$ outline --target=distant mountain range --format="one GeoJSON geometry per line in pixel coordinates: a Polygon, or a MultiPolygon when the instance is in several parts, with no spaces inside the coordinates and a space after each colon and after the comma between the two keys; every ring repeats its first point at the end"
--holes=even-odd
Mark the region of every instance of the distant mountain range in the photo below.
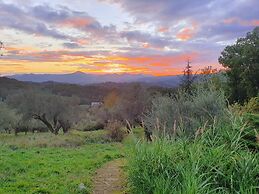
{"type": "Polygon", "coordinates": [[[73,73],[67,74],[18,74],[10,76],[6,76],[20,81],[35,82],[39,83],[53,81],[53,82],[66,83],[85,85],[90,84],[102,83],[109,82],[122,83],[139,82],[154,85],[166,87],[174,87],[179,85],[181,81],[182,77],[182,75],[172,76],[156,76],[140,74],[105,74],[99,75],[93,74],[89,74],[78,71],[73,73]]]}

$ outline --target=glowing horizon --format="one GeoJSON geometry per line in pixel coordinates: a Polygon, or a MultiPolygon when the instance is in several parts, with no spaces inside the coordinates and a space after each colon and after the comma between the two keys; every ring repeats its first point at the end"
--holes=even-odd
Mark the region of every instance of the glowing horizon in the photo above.
{"type": "Polygon", "coordinates": [[[90,0],[86,1],[78,0],[73,1],[63,0],[40,0],[36,2],[31,0],[0,0],[0,41],[4,42],[5,47],[4,56],[0,57],[0,74],[37,73],[69,73],[80,71],[85,73],[100,74],[114,73],[147,74],[159,76],[181,74],[188,59],[192,61],[194,71],[207,66],[215,68],[222,68],[216,60],[226,45],[231,44],[239,37],[245,36],[248,31],[259,25],[259,13],[255,7],[259,7],[259,2],[255,0],[228,2],[227,0],[209,1],[182,2],[165,0],[160,1],[136,0],[90,0]]]}

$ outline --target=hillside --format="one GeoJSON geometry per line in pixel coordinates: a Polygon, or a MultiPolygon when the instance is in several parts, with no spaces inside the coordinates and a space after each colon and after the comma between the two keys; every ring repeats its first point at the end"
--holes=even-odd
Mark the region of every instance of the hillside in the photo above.
{"type": "Polygon", "coordinates": [[[29,82],[21,81],[11,78],[4,77],[0,77],[0,95],[4,98],[13,93],[15,93],[21,90],[33,90],[31,89],[44,90],[58,95],[65,96],[75,96],[79,97],[81,104],[89,104],[93,101],[103,101],[104,97],[108,95],[109,93],[113,92],[122,93],[126,91],[131,87],[140,86],[148,89],[152,93],[159,91],[159,92],[164,93],[168,92],[173,90],[173,89],[142,83],[118,83],[112,82],[100,83],[84,85],[64,83],[60,83],[51,81],[40,83],[29,82]]]}
{"type": "Polygon", "coordinates": [[[140,74],[105,74],[99,75],[93,74],[89,74],[78,71],[73,73],[67,74],[18,74],[10,76],[9,77],[9,78],[13,78],[20,81],[26,81],[39,83],[52,81],[62,83],[79,84],[81,85],[92,84],[110,82],[120,83],[124,83],[139,82],[158,86],[169,87],[175,87],[179,85],[182,76],[156,76],[140,74]]]}

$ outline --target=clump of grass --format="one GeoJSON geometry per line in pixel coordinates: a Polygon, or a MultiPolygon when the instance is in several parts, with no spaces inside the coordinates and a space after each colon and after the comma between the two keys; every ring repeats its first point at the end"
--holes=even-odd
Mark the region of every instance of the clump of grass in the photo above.
{"type": "Polygon", "coordinates": [[[231,193],[256,194],[259,190],[259,154],[256,152],[251,152],[246,143],[243,141],[242,132],[248,129],[242,118],[235,115],[229,115],[229,123],[223,122],[210,126],[206,127],[206,129],[194,139],[184,138],[184,137],[176,139],[170,138],[161,138],[152,143],[143,142],[136,145],[130,153],[129,170],[129,182],[133,193],[162,193],[166,194],[171,193],[231,193]]]}

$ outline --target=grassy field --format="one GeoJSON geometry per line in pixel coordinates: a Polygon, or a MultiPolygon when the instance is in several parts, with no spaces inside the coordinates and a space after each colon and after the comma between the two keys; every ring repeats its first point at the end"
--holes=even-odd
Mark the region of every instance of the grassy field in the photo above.
{"type": "Polygon", "coordinates": [[[14,135],[0,134],[0,193],[10,194],[17,193],[51,193],[55,194],[76,193],[81,193],[78,189],[79,184],[82,183],[88,188],[82,193],[88,193],[91,189],[92,177],[96,169],[106,162],[116,158],[122,157],[123,149],[122,144],[118,143],[112,143],[107,140],[104,131],[98,131],[94,132],[72,132],[66,135],[60,135],[56,136],[48,133],[36,134],[27,134],[29,135],[19,134],[17,138],[14,135]]]}

